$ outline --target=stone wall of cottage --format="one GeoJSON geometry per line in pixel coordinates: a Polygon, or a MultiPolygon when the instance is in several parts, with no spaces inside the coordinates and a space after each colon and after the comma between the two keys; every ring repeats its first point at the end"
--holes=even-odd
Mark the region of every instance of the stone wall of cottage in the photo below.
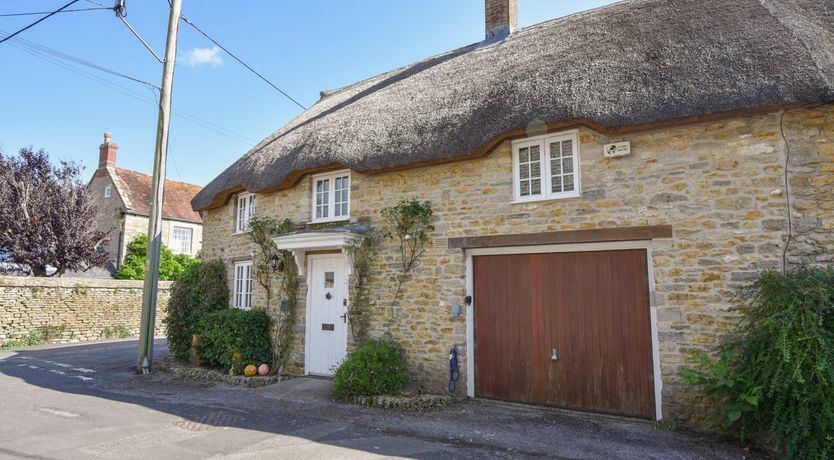
{"type": "MultiPolygon", "coordinates": [[[[444,241],[450,237],[671,224],[674,238],[652,241],[652,266],[655,288],[651,301],[656,308],[664,417],[687,422],[708,407],[704,399],[679,383],[678,371],[692,352],[715,347],[737,319],[732,309],[734,289],[755,277],[759,270],[780,268],[788,228],[784,167],[789,149],[791,160],[788,177],[793,200],[794,241],[787,252],[791,264],[813,262],[830,265],[832,248],[831,188],[834,159],[833,105],[792,110],[783,116],[778,112],[609,137],[587,128],[579,128],[582,197],[513,204],[511,146],[507,141],[484,158],[376,175],[352,173],[351,219],[380,223],[380,209],[395,204],[400,197],[411,197],[432,202],[436,229],[427,254],[404,287],[399,308],[387,308],[395,287],[398,262],[394,245],[386,240],[379,249],[381,256],[371,278],[375,302],[372,308],[371,334],[377,336],[389,330],[405,347],[413,377],[430,392],[445,392],[448,375],[448,351],[454,344],[459,346],[462,372],[459,392],[465,395],[466,377],[465,316],[452,316],[451,305],[463,303],[465,292],[465,261],[463,250],[446,248],[444,241]],[[602,153],[603,143],[630,140],[632,155],[607,160],[602,153]]],[[[204,258],[226,260],[230,281],[234,276],[231,261],[250,258],[254,248],[244,235],[232,235],[234,206],[231,201],[224,206],[204,213],[204,258]]],[[[306,176],[294,188],[258,197],[257,213],[303,223],[310,220],[312,181],[306,176]]],[[[296,365],[303,367],[304,302],[297,323],[296,365]]],[[[255,306],[264,298],[255,284],[255,306]]],[[[301,300],[307,295],[302,285],[301,300]]]]}
{"type": "MultiPolygon", "coordinates": [[[[59,333],[53,341],[57,343],[78,342],[106,338],[107,328],[125,328],[133,335],[138,335],[142,300],[142,281],[101,279],[45,278],[0,276],[0,344],[26,335],[31,332],[48,328],[59,333]]],[[[156,327],[156,335],[165,335],[163,322],[172,282],[160,282],[156,327]]]]}
{"type": "Polygon", "coordinates": [[[789,110],[784,114],[783,131],[789,147],[788,175],[793,213],[792,236],[788,252],[788,264],[794,266],[834,266],[834,111],[829,105],[812,110],[789,110]]]}

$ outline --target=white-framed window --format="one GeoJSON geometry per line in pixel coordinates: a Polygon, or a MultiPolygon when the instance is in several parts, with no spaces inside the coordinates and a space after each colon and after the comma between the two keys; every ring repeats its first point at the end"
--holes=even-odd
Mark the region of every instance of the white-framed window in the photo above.
{"type": "Polygon", "coordinates": [[[112,195],[112,187],[113,186],[109,185],[105,187],[104,192],[104,197],[107,198],[111,197],[112,195]]]}
{"type": "Polygon", "coordinates": [[[191,254],[193,229],[188,227],[173,226],[171,233],[171,243],[170,247],[172,252],[180,254],[191,254]]]}
{"type": "Polygon", "coordinates": [[[244,193],[237,196],[235,219],[235,232],[240,233],[248,231],[250,219],[255,215],[256,203],[256,195],[248,193],[244,193]]]}
{"type": "Polygon", "coordinates": [[[341,171],[333,173],[313,175],[312,208],[312,222],[318,222],[337,221],[349,219],[350,210],[350,171],[341,171]]]}
{"type": "Polygon", "coordinates": [[[252,300],[252,261],[235,262],[234,291],[233,299],[235,308],[246,309],[250,309],[252,300]]]}
{"type": "Polygon", "coordinates": [[[579,165],[580,165],[578,133],[573,131],[518,140],[512,143],[513,159],[513,171],[514,201],[518,202],[575,197],[581,195],[579,165]]]}

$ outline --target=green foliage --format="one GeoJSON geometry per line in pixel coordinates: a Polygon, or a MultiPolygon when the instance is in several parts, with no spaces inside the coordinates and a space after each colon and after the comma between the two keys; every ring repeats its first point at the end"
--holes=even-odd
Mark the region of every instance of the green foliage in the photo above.
{"type": "Polygon", "coordinates": [[[705,387],[705,392],[718,398],[723,411],[723,425],[727,430],[737,424],[743,436],[745,427],[739,422],[743,415],[752,415],[758,407],[761,391],[761,386],[753,385],[746,381],[738,371],[739,359],[737,352],[734,348],[725,347],[722,351],[722,356],[716,360],[712,360],[707,353],[695,353],[690,360],[695,363],[696,369],[681,369],[682,380],[685,384],[694,385],[701,385],[705,387]]]}
{"type": "Polygon", "coordinates": [[[369,313],[371,301],[369,279],[371,268],[377,259],[377,248],[379,241],[379,232],[371,226],[359,239],[354,240],[347,245],[346,250],[351,256],[353,260],[353,282],[351,299],[348,314],[351,330],[354,338],[360,342],[366,339],[369,322],[369,313]]]}
{"type": "Polygon", "coordinates": [[[127,338],[132,336],[132,334],[126,326],[122,325],[117,325],[113,326],[109,326],[104,328],[101,333],[102,337],[109,339],[114,338],[127,338]]]}
{"type": "Polygon", "coordinates": [[[265,308],[268,312],[273,304],[272,300],[276,294],[285,301],[286,306],[276,311],[276,318],[278,325],[277,337],[274,343],[272,368],[278,371],[290,358],[295,335],[295,324],[297,316],[297,294],[299,286],[297,269],[291,252],[278,250],[271,236],[291,232],[296,227],[289,218],[279,222],[272,218],[255,216],[250,219],[247,234],[258,249],[254,266],[255,277],[266,293],[266,303],[265,308]],[[276,292],[274,285],[276,276],[279,280],[276,292]]]}
{"type": "Polygon", "coordinates": [[[722,347],[723,358],[714,363],[704,358],[698,358],[702,364],[697,371],[683,371],[685,379],[692,383],[706,385],[706,390],[720,397],[725,410],[727,422],[743,436],[751,435],[769,444],[787,459],[831,458],[834,454],[834,270],[809,269],[786,274],[771,271],[762,273],[757,280],[740,292],[744,303],[741,309],[742,321],[732,341],[722,347]]]}
{"type": "Polygon", "coordinates": [[[31,331],[24,336],[11,340],[3,344],[0,349],[10,349],[35,346],[51,343],[57,338],[64,334],[67,325],[62,324],[60,325],[49,325],[39,327],[31,331]]]}
{"type": "Polygon", "coordinates": [[[39,330],[35,330],[22,337],[8,341],[1,346],[0,349],[11,349],[41,345],[47,342],[46,341],[43,332],[39,330]]]}
{"type": "Polygon", "coordinates": [[[418,259],[425,251],[425,246],[429,238],[430,232],[434,230],[431,220],[433,212],[429,201],[422,202],[415,199],[402,199],[397,205],[385,208],[381,212],[383,220],[384,236],[395,239],[400,244],[402,271],[405,275],[414,267],[418,259]]]}
{"type": "Polygon", "coordinates": [[[395,206],[383,208],[381,212],[383,220],[383,236],[394,239],[399,245],[401,265],[401,274],[397,278],[397,286],[390,305],[390,317],[388,325],[389,330],[396,315],[395,307],[405,280],[407,276],[416,265],[419,259],[425,252],[430,233],[435,229],[431,222],[433,212],[430,202],[404,198],[395,206]]]}
{"type": "Polygon", "coordinates": [[[269,333],[270,319],[264,310],[256,310],[228,309],[207,314],[197,323],[197,331],[201,338],[200,347],[201,364],[232,370],[236,374],[241,373],[244,367],[249,364],[259,365],[272,362],[272,347],[269,333]]]}
{"type": "Polygon", "coordinates": [[[398,343],[388,340],[378,340],[370,339],[363,344],[344,361],[335,372],[333,383],[333,393],[339,397],[370,396],[385,394],[395,394],[401,391],[407,382],[407,374],[403,350],[398,343]]]}
{"type": "MultiPolygon", "coordinates": [[[[128,252],[126,255],[123,263],[116,274],[116,278],[121,279],[125,279],[140,280],[144,279],[145,261],[147,251],[148,239],[147,235],[143,234],[139,234],[136,238],[127,245],[128,252]]],[[[199,262],[197,259],[193,258],[186,254],[174,254],[168,247],[162,244],[160,254],[160,266],[159,279],[163,281],[169,281],[178,279],[187,268],[199,262]]]]}
{"type": "Polygon", "coordinates": [[[179,359],[186,360],[190,359],[192,335],[196,333],[195,328],[197,322],[205,313],[228,308],[229,302],[229,292],[226,282],[226,273],[224,263],[220,260],[214,260],[191,265],[185,270],[180,278],[173,285],[167,308],[167,315],[163,322],[166,326],[166,332],[169,350],[179,359]]]}

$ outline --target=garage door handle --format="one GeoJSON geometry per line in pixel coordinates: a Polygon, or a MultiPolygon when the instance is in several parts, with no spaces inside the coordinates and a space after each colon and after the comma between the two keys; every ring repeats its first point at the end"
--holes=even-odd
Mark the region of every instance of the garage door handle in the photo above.
{"type": "Polygon", "coordinates": [[[554,347],[555,348],[552,348],[551,360],[553,361],[557,361],[558,359],[558,349],[554,347]]]}

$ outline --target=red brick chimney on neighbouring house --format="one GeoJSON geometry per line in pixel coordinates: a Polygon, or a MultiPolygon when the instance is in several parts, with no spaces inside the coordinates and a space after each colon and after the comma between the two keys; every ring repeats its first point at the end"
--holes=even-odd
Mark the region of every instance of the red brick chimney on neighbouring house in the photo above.
{"type": "Polygon", "coordinates": [[[500,40],[510,35],[516,29],[518,24],[517,17],[517,0],[485,0],[485,40],[488,41],[500,40]]]}
{"type": "Polygon", "coordinates": [[[111,136],[109,132],[104,132],[104,143],[100,145],[100,151],[98,168],[101,169],[115,166],[116,162],[116,157],[118,148],[117,144],[111,142],[111,136]]]}

